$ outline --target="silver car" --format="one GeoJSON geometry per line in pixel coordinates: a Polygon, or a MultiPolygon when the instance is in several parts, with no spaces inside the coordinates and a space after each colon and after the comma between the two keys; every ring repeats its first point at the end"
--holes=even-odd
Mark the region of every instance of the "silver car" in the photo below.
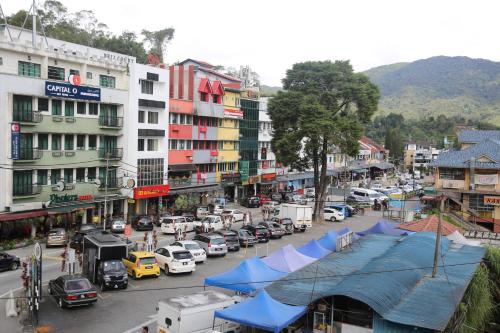
{"type": "Polygon", "coordinates": [[[199,244],[201,248],[205,250],[207,256],[224,256],[227,254],[228,250],[224,237],[217,234],[211,233],[204,233],[196,235],[193,239],[195,241],[199,244]]]}
{"type": "Polygon", "coordinates": [[[111,232],[114,233],[124,233],[126,224],[124,220],[118,219],[111,221],[111,232]]]}

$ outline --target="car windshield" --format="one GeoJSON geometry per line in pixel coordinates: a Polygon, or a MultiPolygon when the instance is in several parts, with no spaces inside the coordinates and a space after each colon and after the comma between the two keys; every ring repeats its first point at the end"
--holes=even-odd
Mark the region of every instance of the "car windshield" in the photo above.
{"type": "Polygon", "coordinates": [[[149,218],[142,218],[138,221],[140,222],[138,223],[147,224],[150,222],[149,218]]]}
{"type": "Polygon", "coordinates": [[[280,225],[276,223],[274,223],[271,225],[275,228],[280,228],[280,225]]]}
{"type": "Polygon", "coordinates": [[[239,233],[240,236],[243,237],[248,237],[252,235],[248,232],[249,231],[244,230],[240,230],[239,233]]]}
{"type": "Polygon", "coordinates": [[[226,210],[221,213],[223,214],[231,214],[234,212],[226,210]]]}
{"type": "Polygon", "coordinates": [[[75,291],[86,290],[91,289],[91,286],[88,280],[86,279],[79,279],[75,280],[72,280],[66,281],[65,286],[65,290],[68,291],[75,291]]]}
{"type": "Polygon", "coordinates": [[[51,230],[49,231],[49,235],[62,235],[64,232],[65,231],[61,229],[59,230],[51,230]]]}
{"type": "Polygon", "coordinates": [[[153,257],[144,257],[146,258],[141,258],[140,261],[140,265],[151,265],[156,263],[156,259],[153,257]]]}
{"type": "Polygon", "coordinates": [[[212,238],[210,241],[211,244],[217,245],[221,245],[225,243],[225,240],[222,238],[216,237],[218,238],[212,238]]]}
{"type": "Polygon", "coordinates": [[[113,221],[113,224],[116,225],[123,225],[126,223],[124,221],[118,220],[117,221],[113,221]]]}
{"type": "Polygon", "coordinates": [[[196,250],[200,249],[200,246],[196,243],[186,243],[188,244],[184,244],[184,247],[188,250],[196,250]]]}
{"type": "Polygon", "coordinates": [[[174,258],[179,260],[184,259],[191,259],[192,257],[191,253],[187,251],[177,251],[179,252],[174,252],[173,255],[174,258]]]}
{"type": "Polygon", "coordinates": [[[170,218],[165,218],[167,219],[163,219],[162,223],[169,224],[173,223],[174,221],[174,220],[170,218]]]}
{"type": "Polygon", "coordinates": [[[116,271],[121,271],[125,269],[124,265],[123,264],[121,261],[107,261],[109,262],[104,262],[104,270],[105,272],[116,271]]]}
{"type": "Polygon", "coordinates": [[[293,224],[292,220],[290,219],[283,219],[282,222],[284,224],[293,224]]]}

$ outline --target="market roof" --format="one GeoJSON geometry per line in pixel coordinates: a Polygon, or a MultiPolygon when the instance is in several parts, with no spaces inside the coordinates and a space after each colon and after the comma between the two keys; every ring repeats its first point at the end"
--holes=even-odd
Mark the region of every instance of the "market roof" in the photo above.
{"type": "Polygon", "coordinates": [[[307,266],[274,283],[266,288],[271,297],[283,303],[294,305],[306,305],[321,298],[337,295],[345,296],[361,301],[369,306],[384,319],[395,323],[426,328],[440,331],[444,330],[455,311],[471,279],[485,252],[484,248],[451,243],[447,238],[442,238],[438,272],[435,278],[431,277],[436,233],[415,233],[406,237],[382,235],[369,235],[352,244],[351,249],[333,253],[317,261],[317,265],[307,266]],[[316,281],[313,288],[312,279],[316,281]]]}
{"type": "MultiPolygon", "coordinates": [[[[439,223],[439,218],[435,215],[428,216],[430,217],[408,223],[400,224],[397,229],[401,229],[416,232],[437,232],[439,223]]],[[[442,228],[441,228],[443,236],[446,236],[456,231],[457,231],[463,234],[463,229],[456,226],[442,219],[441,224],[442,228]]]]}
{"type": "Polygon", "coordinates": [[[368,229],[355,233],[359,236],[364,236],[372,234],[381,234],[395,236],[400,236],[408,234],[408,233],[409,232],[398,229],[397,230],[398,224],[383,220],[380,220],[374,225],[368,229]]]}
{"type": "Polygon", "coordinates": [[[301,247],[298,248],[297,251],[307,256],[318,259],[323,257],[333,252],[323,247],[315,240],[311,240],[306,244],[301,247]]]}
{"type": "Polygon", "coordinates": [[[500,140],[487,139],[465,149],[443,152],[439,154],[437,159],[428,165],[436,167],[461,168],[470,168],[472,163],[476,169],[500,169],[500,140]]]}
{"type": "Polygon", "coordinates": [[[262,259],[262,261],[270,267],[278,271],[289,273],[297,270],[307,265],[312,263],[318,259],[303,254],[296,250],[292,245],[289,244],[281,248],[280,248],[262,259]]]}
{"type": "Polygon", "coordinates": [[[177,296],[162,300],[164,302],[168,304],[172,307],[178,310],[211,304],[223,302],[229,302],[233,299],[231,297],[223,293],[210,290],[205,291],[194,293],[195,294],[177,296]]]}
{"type": "Polygon", "coordinates": [[[459,132],[458,137],[458,141],[462,143],[479,143],[479,142],[487,140],[487,139],[500,140],[500,130],[463,130],[459,132]]]}

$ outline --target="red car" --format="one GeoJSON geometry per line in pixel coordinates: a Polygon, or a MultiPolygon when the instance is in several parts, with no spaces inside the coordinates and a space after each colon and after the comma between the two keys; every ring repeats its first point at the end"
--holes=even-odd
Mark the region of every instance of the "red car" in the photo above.
{"type": "Polygon", "coordinates": [[[267,196],[263,194],[258,194],[255,196],[259,197],[260,201],[260,206],[261,206],[271,201],[271,199],[267,196]]]}

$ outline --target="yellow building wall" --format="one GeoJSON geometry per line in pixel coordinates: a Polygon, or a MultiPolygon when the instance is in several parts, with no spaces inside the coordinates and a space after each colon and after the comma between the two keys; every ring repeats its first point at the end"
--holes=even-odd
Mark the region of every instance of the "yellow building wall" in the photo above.
{"type": "MultiPolygon", "coordinates": [[[[239,162],[239,148],[236,144],[239,140],[239,120],[231,118],[224,118],[219,125],[217,133],[217,137],[218,141],[223,141],[223,149],[219,149],[217,164],[223,163],[234,162],[239,162]]],[[[224,109],[240,111],[240,93],[226,90],[223,100],[224,109]]],[[[222,173],[227,172],[238,172],[238,163],[236,163],[234,170],[221,172],[219,171],[219,167],[217,167],[216,177],[216,181],[220,182],[222,173]]]]}

